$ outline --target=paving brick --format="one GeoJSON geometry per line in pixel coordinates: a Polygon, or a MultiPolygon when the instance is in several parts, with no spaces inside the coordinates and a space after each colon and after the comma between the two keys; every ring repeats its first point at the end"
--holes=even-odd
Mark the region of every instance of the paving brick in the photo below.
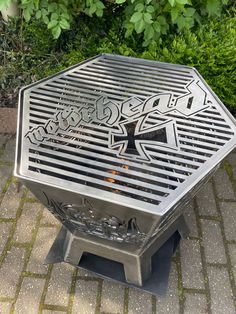
{"type": "Polygon", "coordinates": [[[98,282],[96,281],[89,281],[78,279],[76,285],[74,299],[72,311],[72,314],[94,314],[95,312],[96,306],[96,302],[98,287],[98,282]]]}
{"type": "Polygon", "coordinates": [[[141,292],[135,289],[131,288],[129,290],[129,294],[128,313],[131,314],[147,314],[152,313],[152,303],[151,294],[141,292]]]}
{"type": "Polygon", "coordinates": [[[199,214],[202,215],[217,215],[217,212],[215,198],[213,191],[212,183],[211,182],[207,182],[200,191],[197,195],[196,198],[198,206],[199,214]]]}
{"type": "Polygon", "coordinates": [[[179,296],[178,289],[178,274],[177,272],[175,263],[172,262],[170,275],[169,279],[168,288],[167,292],[165,296],[157,297],[156,300],[156,313],[159,314],[164,314],[168,313],[175,314],[179,313],[179,299],[178,294],[179,296]]]}
{"type": "Polygon", "coordinates": [[[202,270],[202,265],[200,251],[200,246],[198,241],[194,240],[182,240],[180,245],[181,259],[181,266],[183,281],[183,286],[186,288],[204,288],[204,284],[202,270]]]}
{"type": "Polygon", "coordinates": [[[18,221],[17,222],[16,230],[14,236],[14,240],[18,242],[23,243],[30,242],[32,237],[32,233],[37,221],[36,219],[40,212],[42,208],[43,207],[39,204],[25,203],[22,213],[18,221]]]}
{"type": "Polygon", "coordinates": [[[104,280],[102,288],[101,310],[101,312],[112,313],[123,313],[124,305],[124,286],[117,284],[112,283],[108,281],[104,280]]]}
{"type": "Polygon", "coordinates": [[[190,232],[189,236],[198,237],[198,233],[196,220],[196,216],[194,210],[194,208],[193,199],[186,207],[184,211],[184,216],[187,224],[189,228],[190,232]]]}
{"type": "Polygon", "coordinates": [[[194,293],[196,294],[190,293],[185,293],[184,312],[184,314],[205,314],[208,312],[207,309],[207,304],[206,297],[204,294],[194,293]]]}
{"type": "Polygon", "coordinates": [[[21,287],[19,295],[17,301],[15,305],[15,309],[14,313],[21,314],[37,314],[39,309],[40,302],[44,287],[45,283],[45,279],[33,278],[24,278],[21,287]]]}
{"type": "Polygon", "coordinates": [[[95,278],[99,278],[99,277],[95,275],[95,274],[83,269],[78,269],[78,276],[88,278],[86,277],[95,278]]]}
{"type": "Polygon", "coordinates": [[[0,314],[10,314],[11,304],[12,303],[4,302],[0,302],[0,314]]]}
{"type": "Polygon", "coordinates": [[[43,309],[42,314],[62,314],[67,312],[61,311],[48,310],[44,310],[43,309]]]}
{"type": "Polygon", "coordinates": [[[230,164],[232,168],[234,178],[236,179],[236,154],[234,153],[229,154],[226,158],[226,159],[230,164]]]}
{"type": "Polygon", "coordinates": [[[69,297],[71,285],[72,277],[74,269],[75,268],[71,266],[68,264],[62,263],[60,264],[54,264],[50,279],[48,288],[45,301],[46,304],[54,304],[63,306],[67,306],[69,301],[69,297]]]}
{"type": "Polygon", "coordinates": [[[4,248],[8,238],[10,230],[11,230],[12,224],[12,223],[11,223],[4,222],[0,223],[0,256],[4,248]]]}
{"type": "Polygon", "coordinates": [[[6,134],[0,134],[0,149],[4,149],[3,148],[7,142],[10,138],[10,136],[6,134]]]}
{"type": "Polygon", "coordinates": [[[43,216],[41,220],[41,224],[49,224],[57,226],[61,225],[61,224],[47,208],[44,208],[43,212],[43,216]]]}
{"type": "Polygon", "coordinates": [[[22,192],[21,190],[18,194],[16,183],[11,183],[3,198],[2,203],[0,207],[0,217],[7,218],[15,218],[17,210],[19,206],[20,200],[22,196],[22,192]]]}
{"type": "Polygon", "coordinates": [[[27,198],[32,199],[34,199],[35,201],[36,198],[34,194],[30,191],[28,189],[27,198]]]}
{"type": "Polygon", "coordinates": [[[25,250],[20,248],[12,247],[12,248],[8,253],[0,269],[0,296],[13,298],[15,296],[16,288],[24,263],[24,258],[25,250]]]}
{"type": "Polygon", "coordinates": [[[57,233],[57,229],[53,228],[41,227],[38,232],[37,235],[30,258],[27,268],[27,272],[28,271],[35,273],[45,274],[48,270],[48,266],[43,264],[48,252],[51,247],[53,242],[55,239],[57,233]]]}
{"type": "Polygon", "coordinates": [[[0,193],[2,193],[5,187],[7,179],[12,175],[12,171],[13,171],[12,167],[3,165],[1,166],[0,164],[0,193]]]}
{"type": "Polygon", "coordinates": [[[201,220],[203,236],[203,243],[205,251],[206,259],[207,262],[212,263],[226,263],[226,259],[224,246],[220,227],[219,222],[211,220],[203,220],[205,219],[201,220]]]}
{"type": "Polygon", "coordinates": [[[3,155],[1,156],[1,160],[4,161],[10,162],[14,162],[15,155],[16,141],[15,137],[13,137],[9,139],[6,144],[5,147],[3,155]]]}
{"type": "Polygon", "coordinates": [[[227,270],[224,268],[213,267],[209,267],[207,272],[208,272],[211,300],[211,307],[212,313],[217,314],[227,313],[228,314],[235,314],[236,310],[233,303],[232,292],[230,286],[229,278],[227,270]]]}
{"type": "Polygon", "coordinates": [[[224,199],[234,199],[235,197],[233,190],[232,185],[226,172],[224,169],[221,168],[217,170],[217,171],[213,177],[215,183],[217,194],[218,197],[224,199]]]}
{"type": "Polygon", "coordinates": [[[224,229],[227,240],[236,240],[236,202],[222,202],[220,205],[220,209],[223,217],[224,229]]]}
{"type": "Polygon", "coordinates": [[[230,257],[232,266],[232,268],[234,275],[235,281],[236,279],[236,244],[231,244],[229,245],[228,245],[230,257]]]}

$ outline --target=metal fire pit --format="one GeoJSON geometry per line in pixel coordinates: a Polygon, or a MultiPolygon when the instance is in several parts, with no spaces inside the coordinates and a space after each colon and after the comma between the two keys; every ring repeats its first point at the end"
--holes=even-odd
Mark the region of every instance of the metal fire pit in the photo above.
{"type": "Polygon", "coordinates": [[[155,292],[152,274],[156,273],[156,260],[161,258],[154,254],[162,245],[162,253],[171,248],[171,255],[175,244],[172,235],[186,234],[187,230],[182,214],[186,204],[213,172],[219,163],[235,147],[235,122],[233,118],[196,70],[189,67],[105,54],[93,58],[56,75],[37,82],[22,89],[20,95],[16,164],[15,173],[45,206],[62,222],[63,226],[47,258],[47,262],[58,262],[63,261],[92,270],[105,276],[141,287],[149,291],[155,292]],[[121,270],[119,262],[124,265],[124,274],[120,275],[121,270]],[[171,238],[173,244],[167,246],[171,238]]]}

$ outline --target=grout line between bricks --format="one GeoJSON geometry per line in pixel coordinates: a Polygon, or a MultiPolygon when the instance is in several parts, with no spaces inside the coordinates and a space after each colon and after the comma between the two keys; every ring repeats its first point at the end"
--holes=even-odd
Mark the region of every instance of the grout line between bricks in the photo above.
{"type": "MultiPolygon", "coordinates": [[[[228,245],[225,233],[223,221],[223,217],[220,209],[220,205],[219,203],[220,201],[218,197],[217,198],[216,187],[214,182],[212,179],[213,190],[215,195],[216,207],[216,208],[221,219],[221,220],[219,223],[221,231],[223,241],[224,245],[225,253],[227,262],[226,263],[226,267],[228,272],[230,284],[233,295],[233,302],[236,310],[236,286],[233,272],[232,268],[231,259],[230,257],[228,245]]],[[[229,179],[231,183],[232,181],[232,177],[229,176],[229,179]]],[[[235,189],[234,192],[235,194],[235,189]]]]}
{"type": "Polygon", "coordinates": [[[58,311],[62,312],[63,313],[67,313],[67,308],[63,306],[58,305],[44,304],[43,306],[43,310],[58,311]]]}
{"type": "Polygon", "coordinates": [[[77,280],[79,276],[78,275],[78,270],[79,269],[75,268],[72,275],[71,288],[70,286],[69,298],[67,314],[71,314],[72,312],[73,305],[75,293],[75,289],[77,280]]]}
{"type": "Polygon", "coordinates": [[[202,294],[206,295],[206,291],[203,289],[189,288],[184,288],[186,287],[183,288],[184,292],[195,294],[202,294]]]}
{"type": "Polygon", "coordinates": [[[102,290],[103,281],[104,280],[100,279],[98,281],[98,287],[96,301],[96,306],[95,313],[98,314],[100,313],[101,306],[102,290]]]}
{"type": "Polygon", "coordinates": [[[84,277],[85,276],[80,276],[78,275],[76,279],[78,280],[89,281],[93,281],[97,282],[95,281],[99,282],[99,280],[102,280],[100,278],[96,277],[92,277],[88,276],[84,277]]]}
{"type": "Polygon", "coordinates": [[[0,269],[4,261],[8,251],[10,251],[10,250],[13,245],[13,239],[17,224],[17,221],[20,216],[21,213],[24,205],[24,201],[25,191],[24,191],[20,200],[18,208],[17,207],[16,217],[12,223],[12,226],[8,236],[8,238],[2,253],[0,256],[0,269]]]}
{"type": "Polygon", "coordinates": [[[199,236],[201,240],[200,241],[200,250],[202,265],[202,269],[204,280],[205,290],[206,294],[207,306],[207,313],[210,314],[212,313],[211,308],[211,300],[209,282],[207,272],[207,266],[205,253],[202,240],[203,238],[202,230],[201,225],[196,198],[194,198],[193,202],[194,206],[193,206],[196,217],[196,222],[199,236]]]}
{"type": "Polygon", "coordinates": [[[6,179],[5,184],[2,191],[0,195],[0,207],[5,194],[7,191],[10,185],[13,181],[13,179],[12,174],[6,179]]]}
{"type": "Polygon", "coordinates": [[[221,268],[219,269],[226,268],[227,267],[227,263],[213,263],[207,262],[206,265],[212,267],[221,268]]]}
{"type": "Polygon", "coordinates": [[[182,273],[181,266],[181,262],[180,247],[178,247],[178,249],[176,251],[176,266],[178,277],[178,288],[179,306],[179,312],[180,314],[184,313],[184,302],[183,285],[182,273]]]}
{"type": "Polygon", "coordinates": [[[218,216],[213,216],[203,215],[199,215],[199,219],[210,220],[219,222],[221,218],[218,216]]]}
{"type": "Polygon", "coordinates": [[[152,314],[156,314],[157,309],[156,300],[156,296],[154,295],[151,296],[152,308],[152,314]]]}
{"type": "Polygon", "coordinates": [[[236,244],[236,240],[227,240],[226,243],[229,244],[236,244]]]}
{"type": "Polygon", "coordinates": [[[21,274],[22,277],[28,277],[32,278],[45,279],[47,278],[47,274],[43,274],[33,273],[27,271],[23,271],[21,274]]]}
{"type": "Polygon", "coordinates": [[[25,258],[24,263],[23,270],[20,276],[20,278],[18,282],[16,291],[15,298],[14,302],[12,304],[10,314],[16,314],[13,312],[15,312],[14,310],[17,299],[19,295],[23,280],[25,278],[23,275],[26,271],[27,266],[30,258],[33,247],[34,244],[36,239],[40,223],[41,218],[42,220],[43,213],[43,209],[41,209],[36,219],[36,224],[33,230],[32,235],[31,241],[28,248],[26,248],[25,253],[25,258]]]}
{"type": "Polygon", "coordinates": [[[17,220],[14,218],[0,218],[0,223],[10,222],[14,222],[17,220]]]}
{"type": "Polygon", "coordinates": [[[6,297],[4,297],[0,296],[0,302],[8,302],[9,303],[14,301],[14,298],[6,297]]]}
{"type": "Polygon", "coordinates": [[[41,296],[39,308],[38,314],[42,314],[42,313],[44,306],[46,295],[50,279],[53,267],[53,264],[49,264],[47,274],[44,276],[46,276],[45,280],[46,278],[45,282],[42,295],[41,296]]]}
{"type": "Polygon", "coordinates": [[[125,287],[124,292],[124,310],[123,312],[124,314],[128,314],[129,296],[129,287],[125,287]]]}

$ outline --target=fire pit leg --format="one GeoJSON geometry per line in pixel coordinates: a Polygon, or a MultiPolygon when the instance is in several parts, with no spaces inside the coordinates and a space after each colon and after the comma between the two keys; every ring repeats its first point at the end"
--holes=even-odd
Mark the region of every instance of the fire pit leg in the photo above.
{"type": "Polygon", "coordinates": [[[76,240],[76,238],[67,231],[64,243],[64,261],[76,267],[79,263],[82,256],[84,252],[78,247],[78,243],[76,240]]]}
{"type": "MultiPolygon", "coordinates": [[[[49,263],[66,262],[77,267],[87,268],[86,261],[93,260],[90,265],[94,270],[95,263],[100,263],[99,258],[107,259],[107,263],[118,262],[121,266],[123,263],[123,268],[124,272],[122,281],[140,287],[146,285],[146,281],[150,279],[155,271],[152,267],[152,258],[164,243],[174,235],[177,231],[181,237],[186,237],[189,231],[187,225],[183,216],[180,216],[176,221],[172,223],[172,227],[164,231],[158,238],[153,240],[145,250],[137,255],[113,247],[104,242],[97,245],[96,239],[80,236],[75,236],[63,226],[60,231],[55,241],[46,258],[45,263],[49,263]],[[83,256],[83,253],[88,253],[88,256],[83,256]]],[[[179,241],[178,237],[174,238],[172,252],[168,253],[170,257],[179,241]]],[[[109,273],[108,277],[112,277],[114,275],[109,273]]],[[[110,263],[108,267],[113,267],[110,263]]],[[[99,273],[100,264],[97,271],[99,273]]],[[[121,268],[118,272],[122,272],[121,268]]],[[[111,270],[107,270],[108,274],[111,270]]],[[[167,258],[165,262],[166,264],[168,259],[167,258]]]]}
{"type": "Polygon", "coordinates": [[[138,285],[139,286],[143,286],[144,282],[150,277],[152,269],[151,266],[151,260],[150,258],[144,259],[142,259],[135,257],[130,261],[124,264],[124,270],[125,274],[126,282],[138,285]]]}
{"type": "Polygon", "coordinates": [[[185,219],[183,215],[181,215],[178,219],[178,231],[182,238],[187,238],[190,232],[185,219]]]}

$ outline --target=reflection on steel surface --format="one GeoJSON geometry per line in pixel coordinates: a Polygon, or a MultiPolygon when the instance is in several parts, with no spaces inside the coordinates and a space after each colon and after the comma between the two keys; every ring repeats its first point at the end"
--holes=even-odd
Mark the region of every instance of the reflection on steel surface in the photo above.
{"type": "Polygon", "coordinates": [[[158,247],[174,232],[181,229],[183,207],[211,175],[221,161],[235,146],[235,122],[233,118],[196,70],[189,67],[105,54],[98,56],[58,74],[35,83],[23,89],[20,95],[18,136],[15,173],[26,185],[62,222],[68,231],[66,243],[68,242],[69,262],[77,263],[82,254],[73,243],[84,243],[84,247],[94,254],[98,253],[107,258],[111,258],[126,265],[126,280],[141,285],[150,274],[151,256],[158,247]],[[131,257],[137,268],[129,269],[131,257]]]}
{"type": "Polygon", "coordinates": [[[81,199],[81,204],[74,204],[62,203],[52,199],[49,199],[46,193],[43,192],[47,200],[47,207],[50,211],[53,214],[62,222],[69,221],[73,228],[82,232],[93,235],[109,240],[120,242],[134,243],[139,244],[139,242],[145,240],[146,234],[140,232],[135,216],[131,218],[127,221],[121,221],[118,217],[112,216],[104,212],[100,212],[93,208],[91,203],[85,198],[81,199]]]}

